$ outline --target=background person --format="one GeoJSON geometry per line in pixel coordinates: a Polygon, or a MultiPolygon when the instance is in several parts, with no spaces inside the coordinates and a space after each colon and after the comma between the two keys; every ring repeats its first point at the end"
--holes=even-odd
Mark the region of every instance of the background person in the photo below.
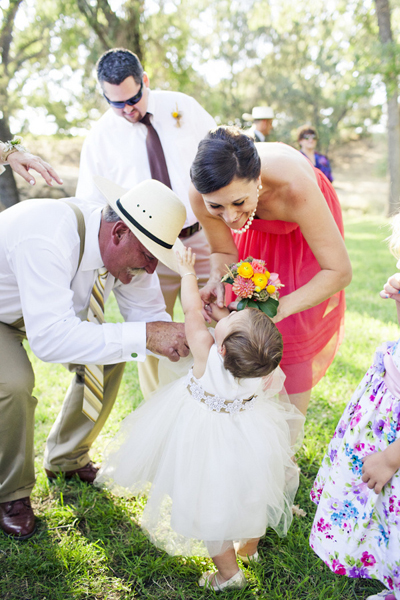
{"type": "MultiPolygon", "coordinates": [[[[226,273],[226,266],[250,255],[264,260],[269,271],[278,273],[285,286],[280,292],[280,301],[277,315],[274,319],[283,336],[284,350],[281,366],[287,377],[285,385],[292,402],[305,414],[310,399],[311,389],[323,376],[334,357],[343,336],[345,302],[343,289],[351,281],[351,266],[343,239],[343,226],[340,205],[335,191],[327,179],[296,150],[282,143],[255,144],[250,138],[235,127],[220,127],[209,133],[201,143],[191,170],[193,186],[191,193],[192,206],[207,235],[211,249],[211,274],[209,282],[201,291],[202,300],[207,304],[216,300],[222,307],[225,291],[220,277],[226,273]]],[[[227,295],[228,303],[232,294],[227,295]]]]}
{"type": "Polygon", "coordinates": [[[75,474],[83,481],[92,483],[98,470],[90,461],[89,450],[102,428],[115,401],[126,361],[145,359],[147,349],[176,361],[188,354],[183,323],[170,323],[155,271],[158,258],[177,269],[173,246],[185,219],[185,208],[171,189],[155,181],[143,182],[128,192],[102,179],[99,184],[110,204],[104,210],[97,206],[68,204],[64,201],[44,199],[20,203],[0,213],[0,529],[19,540],[29,538],[35,532],[35,519],[30,503],[30,495],[35,483],[34,462],[34,415],[37,399],[33,397],[34,373],[21,340],[27,338],[34,354],[45,362],[66,364],[76,373],[46,444],[45,467],[49,479],[55,478],[58,472],[64,472],[68,478],[75,474]],[[113,290],[125,323],[101,323],[101,305],[113,290]],[[102,273],[102,292],[97,284],[102,273]],[[88,371],[97,377],[90,380],[88,371]]]}
{"type": "Polygon", "coordinates": [[[333,180],[329,159],[325,155],[315,152],[318,140],[317,131],[311,126],[306,124],[299,128],[297,138],[300,148],[301,153],[305,155],[311,162],[314,166],[324,173],[331,183],[333,180]]]}
{"type": "Polygon", "coordinates": [[[272,108],[267,106],[260,106],[252,108],[252,114],[246,113],[242,114],[242,118],[247,121],[254,121],[249,131],[254,138],[255,142],[265,142],[273,129],[274,112],[272,108]]]}
{"type": "MultiPolygon", "coordinates": [[[[150,90],[149,79],[136,55],[126,49],[112,49],[101,56],[97,66],[97,76],[105,98],[111,107],[90,130],[83,144],[76,195],[88,201],[103,205],[104,199],[93,183],[92,176],[105,174],[117,184],[129,188],[146,179],[159,179],[174,191],[185,205],[187,217],[179,236],[183,243],[192,247],[197,257],[199,284],[204,285],[209,277],[209,249],[206,238],[191,208],[188,194],[190,183],[190,167],[196,153],[199,142],[215,124],[214,120],[193,98],[178,92],[150,90]]],[[[161,263],[157,270],[168,313],[172,316],[174,305],[180,289],[180,277],[161,263]]],[[[139,372],[141,388],[145,397],[158,386],[158,361],[150,356],[144,365],[140,365],[139,372]]]]}
{"type": "Polygon", "coordinates": [[[5,171],[4,165],[10,165],[11,169],[33,186],[36,182],[34,178],[28,170],[33,169],[41,175],[48,185],[52,186],[52,180],[56,181],[58,184],[62,184],[63,182],[53,168],[49,164],[39,157],[31,154],[22,144],[22,138],[15,136],[10,142],[0,142],[0,175],[5,171]]]}

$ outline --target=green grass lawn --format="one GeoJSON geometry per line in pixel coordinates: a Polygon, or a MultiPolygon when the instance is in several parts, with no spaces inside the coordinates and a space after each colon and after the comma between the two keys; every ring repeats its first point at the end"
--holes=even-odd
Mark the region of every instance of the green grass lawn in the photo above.
{"type": "MultiPolygon", "coordinates": [[[[119,499],[76,481],[67,484],[61,479],[55,484],[49,484],[43,471],[42,460],[46,436],[59,410],[71,375],[61,366],[44,364],[31,355],[36,375],[35,394],[39,400],[36,416],[36,459],[37,481],[32,498],[34,509],[38,519],[38,533],[29,541],[17,543],[0,534],[0,599],[5,600],[49,600],[84,599],[109,600],[143,598],[162,599],[192,599],[214,596],[214,592],[205,592],[195,585],[203,570],[212,566],[211,561],[204,559],[171,557],[155,548],[144,536],[137,524],[143,502],[119,499]]],[[[231,599],[266,598],[270,599],[347,600],[362,599],[383,587],[379,582],[349,579],[333,574],[309,548],[308,538],[315,507],[309,499],[309,491],[325,450],[344,407],[371,362],[375,347],[383,340],[398,339],[398,330],[394,302],[380,300],[378,293],[389,275],[395,272],[396,261],[389,253],[384,240],[389,232],[386,219],[376,217],[346,218],[346,241],[353,265],[353,280],[347,291],[346,333],[344,342],[327,374],[314,390],[307,419],[305,440],[298,457],[301,473],[301,482],[296,501],[307,513],[306,517],[295,517],[286,539],[281,539],[270,529],[260,543],[261,563],[246,571],[249,585],[246,589],[227,593],[231,599]]],[[[118,428],[118,424],[141,400],[136,364],[132,363],[127,367],[117,403],[107,424],[94,446],[92,456],[95,461],[101,461],[103,448],[118,428]]],[[[107,309],[109,320],[118,320],[118,311],[111,301],[107,309]]]]}

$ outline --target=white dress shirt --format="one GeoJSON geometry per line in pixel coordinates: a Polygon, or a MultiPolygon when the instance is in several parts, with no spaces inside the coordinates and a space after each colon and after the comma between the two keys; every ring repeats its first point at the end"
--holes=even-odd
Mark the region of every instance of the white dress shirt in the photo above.
{"type": "Polygon", "coordinates": [[[253,124],[252,126],[250,129],[250,130],[254,136],[255,140],[255,142],[265,142],[266,138],[253,124]]]}
{"type": "Polygon", "coordinates": [[[98,325],[85,320],[92,289],[98,269],[103,266],[98,239],[101,216],[101,208],[85,204],[79,205],[84,215],[86,227],[85,247],[81,263],[77,271],[80,247],[76,216],[71,208],[60,200],[41,199],[24,201],[0,213],[0,322],[11,324],[23,315],[28,340],[35,355],[45,362],[88,364],[108,364],[136,360],[144,361],[146,354],[146,322],[171,320],[165,309],[165,305],[156,273],[135,276],[130,284],[124,285],[109,274],[105,290],[105,300],[113,289],[121,313],[127,322],[98,325]]]}
{"type": "MultiPolygon", "coordinates": [[[[95,186],[92,179],[92,175],[100,175],[127,189],[131,188],[142,181],[151,178],[146,146],[147,127],[141,123],[132,124],[109,109],[94,125],[85,139],[82,150],[76,196],[82,200],[104,205],[105,199],[95,186]]],[[[173,190],[185,205],[187,212],[185,227],[193,225],[197,220],[191,208],[188,194],[190,183],[190,168],[197,152],[198,144],[212,128],[217,127],[214,119],[191,97],[179,92],[159,91],[149,91],[148,112],[152,114],[152,123],[158,134],[163,148],[171,184],[173,190]],[[177,110],[181,115],[179,128],[177,120],[171,114],[177,110]]]]}

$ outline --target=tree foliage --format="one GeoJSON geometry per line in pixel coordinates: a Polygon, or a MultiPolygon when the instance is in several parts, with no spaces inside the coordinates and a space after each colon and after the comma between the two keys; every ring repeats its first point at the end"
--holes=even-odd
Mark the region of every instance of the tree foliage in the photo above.
{"type": "Polygon", "coordinates": [[[53,120],[54,130],[66,136],[98,118],[105,105],[96,87],[95,64],[101,54],[111,47],[126,47],[138,54],[149,76],[153,88],[178,90],[192,95],[221,122],[243,124],[241,116],[255,105],[272,105],[277,115],[276,138],[293,144],[297,126],[310,121],[319,131],[323,150],[327,150],[330,142],[354,131],[361,132],[381,117],[381,107],[371,105],[370,98],[382,81],[396,87],[400,68],[397,38],[399,17],[396,3],[394,35],[384,44],[380,43],[374,0],[335,0],[325,3],[309,0],[298,3],[284,0],[151,0],[0,0],[0,101],[3,112],[0,121],[0,138],[9,136],[9,120],[15,115],[23,130],[29,128],[29,119],[22,118],[28,106],[36,108],[53,120]]]}

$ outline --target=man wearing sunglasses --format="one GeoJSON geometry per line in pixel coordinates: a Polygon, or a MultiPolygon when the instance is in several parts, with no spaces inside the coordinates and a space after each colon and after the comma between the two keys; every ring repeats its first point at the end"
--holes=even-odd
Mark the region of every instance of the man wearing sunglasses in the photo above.
{"type": "MultiPolygon", "coordinates": [[[[110,108],[95,124],[84,141],[81,155],[79,175],[76,196],[91,203],[104,204],[104,199],[93,182],[93,175],[104,176],[128,190],[145,179],[157,178],[171,188],[186,206],[187,218],[179,237],[184,244],[191,247],[196,254],[196,269],[200,285],[205,285],[209,276],[209,248],[204,234],[191,208],[188,194],[190,183],[190,167],[196,154],[198,145],[211,128],[217,127],[214,119],[191,97],[179,92],[151,90],[148,77],[136,55],[127,49],[112,49],[102,55],[97,64],[97,76],[103,95],[110,108]],[[151,155],[148,151],[148,135],[154,135],[155,131],[165,157],[163,171],[169,182],[154,174],[151,155]]],[[[172,316],[174,304],[180,289],[180,277],[160,263],[157,270],[168,313],[172,316]]],[[[140,384],[145,397],[158,386],[158,361],[150,356],[139,369],[140,384]]]]}

